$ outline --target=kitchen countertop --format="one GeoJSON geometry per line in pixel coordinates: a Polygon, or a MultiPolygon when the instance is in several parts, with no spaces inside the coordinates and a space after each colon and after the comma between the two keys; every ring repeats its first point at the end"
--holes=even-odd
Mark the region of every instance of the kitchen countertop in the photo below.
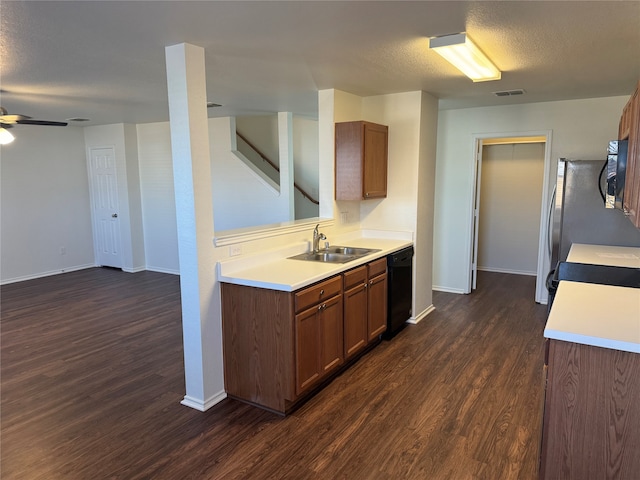
{"type": "Polygon", "coordinates": [[[547,338],[636,353],[640,353],[640,289],[567,281],[560,281],[543,335],[547,338]]]}
{"type": "Polygon", "coordinates": [[[380,250],[349,262],[340,264],[298,260],[286,258],[306,251],[307,247],[299,246],[272,253],[261,255],[254,255],[247,258],[233,259],[218,262],[217,267],[218,278],[220,282],[292,292],[342,272],[385,256],[408,246],[412,245],[412,241],[403,239],[375,238],[361,237],[338,242],[336,245],[377,249],[380,250]]]}
{"type": "Polygon", "coordinates": [[[634,247],[627,247],[600,245],[581,244],[575,243],[571,246],[570,252],[567,257],[567,262],[601,265],[636,268],[640,268],[640,248],[634,247]]]}

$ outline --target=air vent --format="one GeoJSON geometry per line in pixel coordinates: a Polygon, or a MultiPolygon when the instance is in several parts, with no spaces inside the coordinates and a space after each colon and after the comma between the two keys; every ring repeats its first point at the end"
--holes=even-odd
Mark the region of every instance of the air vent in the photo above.
{"type": "Polygon", "coordinates": [[[214,108],[223,106],[221,104],[217,104],[213,102],[208,101],[206,105],[208,109],[209,108],[214,108]]]}
{"type": "Polygon", "coordinates": [[[495,96],[501,97],[510,96],[522,95],[526,92],[522,89],[515,89],[517,90],[513,90],[503,91],[493,92],[495,96]]]}
{"type": "Polygon", "coordinates": [[[66,119],[66,121],[71,122],[87,122],[91,120],[87,118],[73,117],[71,118],[66,119]]]}

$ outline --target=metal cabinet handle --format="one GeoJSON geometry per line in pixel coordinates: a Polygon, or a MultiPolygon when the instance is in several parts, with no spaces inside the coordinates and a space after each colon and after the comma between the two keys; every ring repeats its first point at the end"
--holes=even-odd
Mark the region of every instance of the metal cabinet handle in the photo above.
{"type": "Polygon", "coordinates": [[[319,293],[320,296],[324,295],[325,292],[324,289],[321,289],[319,293]]]}
{"type": "Polygon", "coordinates": [[[110,216],[113,218],[118,218],[118,214],[116,213],[114,213],[110,216]]]}

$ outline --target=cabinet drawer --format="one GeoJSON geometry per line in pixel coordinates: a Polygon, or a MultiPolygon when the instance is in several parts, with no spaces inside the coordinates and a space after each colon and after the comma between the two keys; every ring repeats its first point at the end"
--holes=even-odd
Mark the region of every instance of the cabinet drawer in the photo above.
{"type": "Polygon", "coordinates": [[[342,279],[340,275],[337,276],[310,287],[306,288],[295,293],[295,313],[299,312],[316,304],[321,301],[331,298],[341,292],[342,288],[342,279]]]}
{"type": "Polygon", "coordinates": [[[367,279],[367,269],[366,265],[365,265],[346,272],[344,274],[344,289],[345,291],[357,285],[361,284],[366,283],[367,279]]]}
{"type": "Polygon", "coordinates": [[[374,261],[369,264],[369,278],[373,277],[386,272],[387,265],[387,261],[386,257],[378,260],[374,261]]]}

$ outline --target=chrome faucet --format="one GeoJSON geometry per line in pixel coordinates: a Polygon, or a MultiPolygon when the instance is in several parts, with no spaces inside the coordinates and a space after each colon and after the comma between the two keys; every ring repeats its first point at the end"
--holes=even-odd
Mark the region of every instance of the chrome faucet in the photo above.
{"type": "Polygon", "coordinates": [[[319,251],[319,244],[320,240],[326,240],[326,236],[322,233],[319,233],[319,224],[317,224],[314,229],[313,234],[313,253],[318,253],[319,251]]]}

